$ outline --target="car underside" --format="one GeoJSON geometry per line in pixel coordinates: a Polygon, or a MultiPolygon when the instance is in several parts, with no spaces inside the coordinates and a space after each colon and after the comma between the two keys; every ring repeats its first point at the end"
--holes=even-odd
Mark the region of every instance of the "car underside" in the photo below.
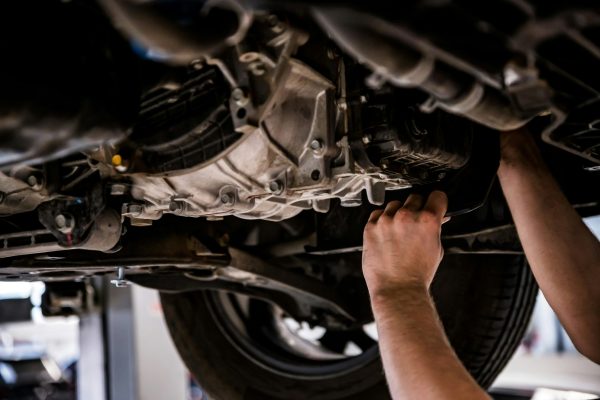
{"type": "Polygon", "coordinates": [[[584,216],[600,213],[600,8],[592,2],[574,1],[562,5],[534,0],[365,2],[356,1],[118,0],[25,0],[0,5],[2,63],[0,67],[0,279],[10,281],[46,281],[49,291],[108,274],[118,286],[133,283],[160,290],[166,319],[175,342],[192,373],[216,399],[350,399],[365,395],[387,399],[375,339],[369,327],[373,319],[361,270],[362,229],[371,211],[413,193],[447,192],[451,219],[441,234],[446,256],[431,289],[446,330],[460,358],[480,384],[488,386],[515,350],[526,324],[537,291],[496,179],[500,132],[524,128],[538,141],[546,161],[572,204],[584,216]],[[222,377],[226,372],[238,383],[226,385],[222,377]]]}

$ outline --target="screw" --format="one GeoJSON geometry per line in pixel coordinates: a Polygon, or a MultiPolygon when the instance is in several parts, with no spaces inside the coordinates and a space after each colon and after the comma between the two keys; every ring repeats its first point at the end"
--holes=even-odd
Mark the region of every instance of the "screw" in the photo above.
{"type": "Polygon", "coordinates": [[[310,148],[315,152],[320,152],[323,148],[323,144],[321,140],[317,139],[313,139],[310,143],[310,148]]]}
{"type": "Polygon", "coordinates": [[[131,282],[127,281],[125,278],[125,271],[124,267],[118,267],[117,272],[117,278],[110,281],[114,286],[118,288],[127,287],[131,285],[131,282]]]}
{"type": "Polygon", "coordinates": [[[271,181],[268,186],[268,189],[271,193],[278,194],[282,193],[284,187],[282,182],[278,180],[273,180],[275,181],[271,181]]]}

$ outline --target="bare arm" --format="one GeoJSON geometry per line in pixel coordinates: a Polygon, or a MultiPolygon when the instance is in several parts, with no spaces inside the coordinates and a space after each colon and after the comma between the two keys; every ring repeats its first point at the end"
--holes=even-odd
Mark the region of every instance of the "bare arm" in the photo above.
{"type": "Polygon", "coordinates": [[[363,269],[368,286],[379,335],[379,342],[383,363],[392,397],[396,400],[421,398],[426,399],[489,399],[486,393],[479,387],[459,361],[447,340],[428,292],[428,288],[443,255],[440,239],[441,226],[447,203],[446,196],[440,192],[433,192],[424,206],[421,196],[411,195],[403,206],[398,202],[391,202],[384,211],[377,211],[372,214],[364,234],[363,269]]]}
{"type": "Polygon", "coordinates": [[[600,363],[600,244],[568,202],[545,165],[535,144],[526,132],[522,131],[502,133],[502,158],[498,175],[528,261],[544,295],[556,313],[578,350],[596,363],[600,363]]]}

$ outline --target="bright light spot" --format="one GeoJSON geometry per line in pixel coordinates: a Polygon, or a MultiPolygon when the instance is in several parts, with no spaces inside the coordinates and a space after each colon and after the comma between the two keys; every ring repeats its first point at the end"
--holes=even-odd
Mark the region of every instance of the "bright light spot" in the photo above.
{"type": "Polygon", "coordinates": [[[357,356],[361,354],[362,354],[362,350],[353,342],[348,342],[343,352],[344,355],[349,356],[357,356]]]}
{"type": "Polygon", "coordinates": [[[596,237],[600,238],[600,216],[595,216],[591,217],[585,218],[583,220],[584,222],[595,235],[596,237]]]}
{"type": "Polygon", "coordinates": [[[373,322],[363,326],[363,331],[372,339],[376,341],[378,341],[378,335],[377,328],[375,322],[373,322]]]}
{"type": "Polygon", "coordinates": [[[315,326],[311,328],[309,324],[303,321],[299,323],[299,322],[291,318],[284,318],[283,320],[285,325],[293,332],[301,338],[314,343],[318,343],[319,339],[323,337],[326,332],[326,328],[319,326],[315,326]]]}
{"type": "Polygon", "coordinates": [[[589,400],[596,399],[599,397],[596,395],[582,392],[572,391],[557,390],[545,388],[537,388],[531,400],[589,400]]]}

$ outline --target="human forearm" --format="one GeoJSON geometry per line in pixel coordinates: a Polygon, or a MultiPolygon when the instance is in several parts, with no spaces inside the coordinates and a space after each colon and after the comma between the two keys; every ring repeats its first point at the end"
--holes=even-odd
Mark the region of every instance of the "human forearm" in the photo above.
{"type": "Polygon", "coordinates": [[[600,347],[597,342],[600,331],[600,287],[596,284],[600,271],[600,245],[567,200],[546,167],[533,141],[523,133],[508,133],[503,140],[503,155],[498,175],[529,262],[539,284],[547,299],[561,320],[574,342],[583,353],[597,362],[600,357],[600,347]]]}
{"type": "Polygon", "coordinates": [[[430,297],[425,286],[398,287],[394,292],[372,294],[372,304],[378,327],[380,350],[392,396],[395,400],[420,398],[427,399],[490,399],[464,368],[448,343],[430,297]]]}

